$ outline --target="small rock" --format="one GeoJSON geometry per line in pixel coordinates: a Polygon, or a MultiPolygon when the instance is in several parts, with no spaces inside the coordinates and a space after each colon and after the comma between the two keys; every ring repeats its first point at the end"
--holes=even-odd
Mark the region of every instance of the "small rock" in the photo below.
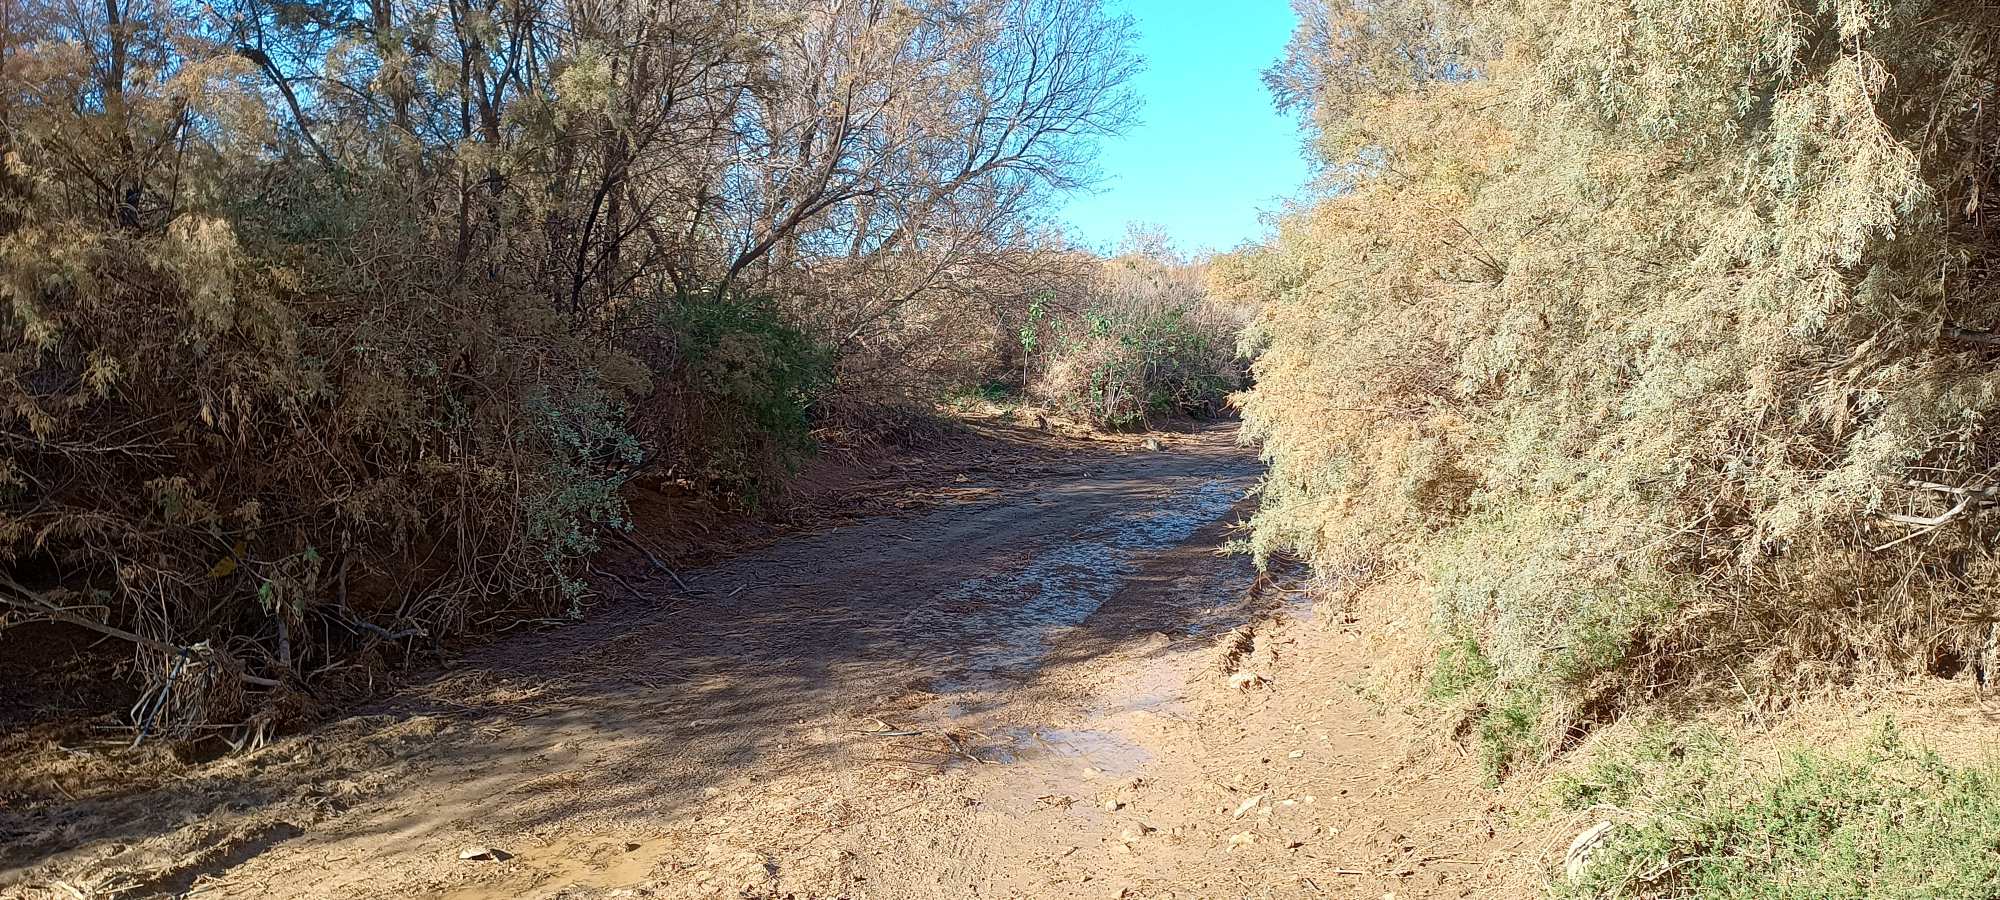
{"type": "Polygon", "coordinates": [[[1240,819],[1265,799],[1265,795],[1259,794],[1245,800],[1235,808],[1231,818],[1240,819]]]}
{"type": "Polygon", "coordinates": [[[1108,811],[1118,811],[1124,804],[1120,801],[1114,798],[1107,798],[1102,803],[1102,808],[1108,811]]]}
{"type": "Polygon", "coordinates": [[[1305,755],[1303,750],[1296,750],[1288,753],[1288,758],[1295,759],[1301,758],[1305,755]]]}
{"type": "Polygon", "coordinates": [[[1229,840],[1229,849],[1233,850],[1239,847],[1247,846],[1255,843],[1257,839],[1257,835],[1253,832],[1245,831],[1232,836],[1229,840]]]}
{"type": "Polygon", "coordinates": [[[1143,822],[1137,822],[1123,829],[1120,834],[1121,841],[1128,843],[1134,843],[1140,840],[1146,835],[1152,833],[1157,830],[1143,822]]]}
{"type": "Polygon", "coordinates": [[[1143,447],[1148,451],[1157,452],[1164,450],[1164,445],[1158,438],[1148,437],[1143,443],[1143,447]]]}
{"type": "Polygon", "coordinates": [[[497,848],[482,846],[468,846],[459,852],[458,859],[468,861],[502,861],[511,858],[512,854],[497,848]]]}
{"type": "Polygon", "coordinates": [[[1247,691],[1265,686],[1269,683],[1268,679],[1257,673],[1245,671],[1239,671],[1230,675],[1228,681],[1230,687],[1240,691],[1247,691]]]}

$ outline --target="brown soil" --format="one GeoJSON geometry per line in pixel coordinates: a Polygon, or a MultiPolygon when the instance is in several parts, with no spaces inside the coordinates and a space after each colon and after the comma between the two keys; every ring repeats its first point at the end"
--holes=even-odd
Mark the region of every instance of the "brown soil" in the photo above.
{"type": "Polygon", "coordinates": [[[1506,796],[1480,788],[1476,766],[1438,739],[1438,728],[1380,700],[1379,636],[1420,632],[1422,622],[1313,611],[1298,586],[1219,553],[1256,477],[1255,458],[1222,429],[1166,437],[1167,448],[1023,434],[1020,453],[915,462],[896,480],[866,479],[878,513],[683,571],[686,594],[641,559],[616,570],[643,597],[600,609],[587,624],[518,635],[481,649],[370,710],[250,753],[198,764],[88,744],[17,741],[0,749],[0,895],[68,897],[798,897],[1486,897],[1531,895],[1559,836],[1510,827],[1506,796]]]}

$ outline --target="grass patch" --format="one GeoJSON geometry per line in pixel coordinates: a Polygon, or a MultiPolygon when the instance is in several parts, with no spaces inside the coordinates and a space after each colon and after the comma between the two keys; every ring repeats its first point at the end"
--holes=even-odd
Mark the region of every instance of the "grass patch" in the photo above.
{"type": "Polygon", "coordinates": [[[1495,786],[1517,768],[1519,761],[1530,753],[1539,743],[1537,733],[1539,696],[1530,691],[1512,690],[1501,694],[1498,699],[1485,713],[1480,722],[1478,734],[1479,754],[1482,767],[1490,783],[1495,786]]]}
{"type": "Polygon", "coordinates": [[[1462,638],[1439,647],[1437,660],[1429,675],[1427,689],[1433,699],[1447,701],[1487,692],[1495,681],[1497,670],[1475,641],[1462,638]]]}
{"type": "Polygon", "coordinates": [[[1563,898],[1727,898],[1731,900],[1820,900],[1824,898],[1989,898],[2000,894],[2000,765],[1953,765],[1929,750],[1909,745],[1888,725],[1862,747],[1843,753],[1811,751],[1789,754],[1775,773],[1743,775],[1730,742],[1712,732],[1694,729],[1657,733],[1556,783],[1557,799],[1572,810],[1607,803],[1637,809],[1643,818],[1614,830],[1575,882],[1560,883],[1552,893],[1563,898]]]}

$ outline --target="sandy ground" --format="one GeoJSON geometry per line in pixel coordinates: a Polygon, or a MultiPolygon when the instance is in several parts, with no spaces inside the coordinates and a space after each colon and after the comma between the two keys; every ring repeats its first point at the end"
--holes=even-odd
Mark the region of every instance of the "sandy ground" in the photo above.
{"type": "Polygon", "coordinates": [[[46,796],[0,802],[0,895],[37,897],[394,898],[781,897],[814,898],[1094,897],[1499,897],[1532,895],[1560,837],[1508,825],[1516,816],[1436,730],[1379,695],[1379,637],[1422,625],[1313,608],[1302,586],[1220,553],[1258,475],[1254,457],[1221,429],[1169,437],[1163,452],[1114,443],[1052,464],[954,476],[929,502],[769,544],[685,575],[689,592],[646,581],[643,598],[601,610],[585,624],[502,639],[380,704],[298,738],[143,781],[107,777],[132,761],[90,748],[56,747],[46,796]]]}

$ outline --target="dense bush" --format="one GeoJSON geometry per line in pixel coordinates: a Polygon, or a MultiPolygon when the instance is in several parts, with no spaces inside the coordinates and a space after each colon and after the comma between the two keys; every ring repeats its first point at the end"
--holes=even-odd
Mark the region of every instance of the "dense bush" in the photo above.
{"type": "Polygon", "coordinates": [[[638,417],[642,429],[651,433],[664,455],[658,468],[663,477],[691,485],[701,492],[755,500],[765,486],[791,472],[811,447],[811,406],[827,390],[831,376],[830,352],[805,333],[784,321],[770,303],[742,298],[721,298],[665,304],[657,328],[675,339],[676,357],[662,388],[638,417]],[[657,410],[664,421],[646,414],[657,410]]]}
{"type": "Polygon", "coordinates": [[[754,498],[809,450],[808,429],[835,383],[883,403],[909,399],[956,350],[992,334],[996,315],[957,312],[1073,265],[1030,228],[1054,190],[1080,184],[1094,140],[1128,119],[1129,23],[1092,0],[1009,0],[987,4],[640,3],[607,7],[550,0],[486,4],[51,1],[9,6],[0,81],[0,644],[20,622],[60,623],[126,642],[141,728],[153,734],[263,722],[376,677],[382,662],[465,627],[578,611],[584,567],[603,529],[625,526],[621,489],[642,466],[702,492],[754,498]]]}
{"type": "Polygon", "coordinates": [[[1728,677],[1753,697],[1779,697],[1807,683],[1990,668],[1998,568],[1987,520],[2000,451],[1991,423],[2000,406],[2000,310],[1992,276],[1995,128],[1986,100],[1996,85],[1996,14],[1975,4],[1767,2],[1605,4],[1564,0],[1357,2],[1306,2],[1290,52],[1269,76],[1282,101],[1308,108],[1327,196],[1284,220],[1275,239],[1229,261],[1237,291],[1269,298],[1249,337],[1260,352],[1246,418],[1272,467],[1255,536],[1261,550],[1299,549],[1330,576],[1402,562],[1433,592],[1442,640],[1472,642],[1494,669],[1487,714],[1530,707],[1531,741],[1514,720],[1493,723],[1496,742],[1543,749],[1632,699],[1728,677]]]}
{"type": "Polygon", "coordinates": [[[1160,311],[1100,309],[1049,327],[1049,345],[1036,394],[1057,409],[1109,429],[1142,428],[1160,416],[1214,414],[1225,397],[1237,386],[1229,365],[1234,353],[1228,332],[1197,320],[1192,309],[1169,308],[1160,311]]]}
{"type": "MultiPolygon", "coordinates": [[[[330,667],[326,633],[426,635],[454,629],[493,591],[555,603],[575,602],[574,561],[594,549],[595,526],[619,521],[618,487],[638,453],[623,425],[624,393],[585,361],[588,348],[536,307],[493,297],[447,304],[413,289],[398,303],[310,286],[310,272],[254,255],[227,220],[189,215],[153,231],[103,229],[68,215],[51,198],[47,174],[12,156],[1,251],[6,278],[1,357],[0,556],[11,611],[110,625],[141,637],[139,666],[162,698],[147,718],[184,725],[244,710],[201,708],[247,667],[264,677],[330,667]],[[406,592],[380,589],[405,578],[418,586],[406,592]]],[[[389,262],[405,280],[415,276],[405,258],[389,262]]]]}
{"type": "Polygon", "coordinates": [[[1084,284],[1082,293],[1065,303],[1048,295],[1031,304],[1021,330],[1031,397],[1057,410],[1108,429],[1144,428],[1161,417],[1177,415],[1207,416],[1219,413],[1228,395],[1240,387],[1242,373],[1237,363],[1236,340],[1239,323],[1206,295],[1202,266],[1163,254],[1127,253],[1104,263],[1102,272],[1084,284]]]}

